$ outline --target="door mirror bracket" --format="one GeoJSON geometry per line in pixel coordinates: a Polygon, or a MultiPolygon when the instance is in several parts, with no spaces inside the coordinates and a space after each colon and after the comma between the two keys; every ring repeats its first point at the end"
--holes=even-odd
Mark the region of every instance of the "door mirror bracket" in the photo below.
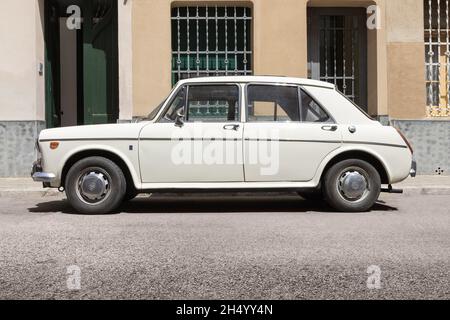
{"type": "Polygon", "coordinates": [[[184,120],[183,122],[184,115],[182,111],[180,110],[178,110],[177,114],[176,112],[175,125],[177,127],[181,127],[179,128],[183,127],[184,123],[184,120]]]}

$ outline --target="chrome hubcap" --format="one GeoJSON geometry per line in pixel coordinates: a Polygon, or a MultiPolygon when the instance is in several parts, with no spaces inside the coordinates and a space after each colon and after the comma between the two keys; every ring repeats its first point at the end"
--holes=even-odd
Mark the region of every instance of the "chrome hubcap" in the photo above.
{"type": "Polygon", "coordinates": [[[78,191],[82,198],[86,201],[90,203],[97,203],[105,199],[109,193],[110,189],[110,185],[109,176],[105,173],[98,171],[94,171],[90,170],[80,176],[78,184],[78,191]]]}
{"type": "Polygon", "coordinates": [[[368,192],[368,183],[366,177],[361,173],[357,171],[352,171],[348,170],[343,173],[340,177],[338,183],[338,187],[339,191],[344,197],[346,199],[350,201],[355,201],[359,200],[365,196],[368,192]]]}

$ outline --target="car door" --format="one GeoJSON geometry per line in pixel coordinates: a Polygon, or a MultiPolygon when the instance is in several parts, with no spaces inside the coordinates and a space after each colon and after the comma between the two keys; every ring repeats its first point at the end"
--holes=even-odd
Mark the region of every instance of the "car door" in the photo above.
{"type": "Polygon", "coordinates": [[[160,183],[227,182],[244,182],[242,149],[243,125],[240,120],[241,107],[240,98],[240,86],[233,84],[196,84],[182,87],[169,103],[159,120],[146,126],[141,132],[139,149],[141,174],[143,183],[160,183]]]}
{"type": "Polygon", "coordinates": [[[312,180],[322,160],[331,152],[341,146],[342,142],[340,128],[326,111],[304,89],[294,85],[260,84],[247,84],[246,89],[246,122],[244,126],[244,166],[246,182],[300,182],[312,180]]]}

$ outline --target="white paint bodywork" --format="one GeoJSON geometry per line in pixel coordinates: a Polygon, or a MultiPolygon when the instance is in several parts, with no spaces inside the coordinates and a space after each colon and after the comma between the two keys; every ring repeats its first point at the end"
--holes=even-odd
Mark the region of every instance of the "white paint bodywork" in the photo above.
{"type": "MultiPolygon", "coordinates": [[[[55,174],[56,178],[49,184],[54,188],[62,185],[61,179],[64,166],[71,157],[81,152],[92,150],[100,154],[105,151],[113,154],[122,159],[129,171],[137,190],[158,189],[240,189],[313,188],[318,186],[325,168],[332,159],[348,151],[360,151],[371,155],[379,160],[387,172],[389,183],[397,183],[407,178],[411,169],[412,155],[405,142],[394,128],[385,126],[369,118],[344,97],[330,84],[306,79],[275,77],[213,77],[184,80],[178,83],[154,119],[137,123],[82,126],[51,129],[42,131],[39,138],[43,171],[55,174]],[[231,123],[185,123],[183,127],[177,127],[172,123],[157,122],[165,108],[180,87],[196,83],[237,83],[241,91],[241,119],[235,123],[239,128],[235,131],[226,133],[235,141],[232,147],[214,135],[225,125],[231,123]],[[245,109],[245,86],[250,83],[263,83],[299,86],[314,98],[332,117],[338,130],[332,131],[323,130],[324,123],[276,122],[246,122],[245,109]],[[242,161],[229,164],[174,164],[171,157],[174,148],[181,143],[171,139],[180,136],[196,140],[207,139],[198,148],[220,147],[228,153],[234,152],[242,161]],[[268,132],[275,129],[278,133],[279,149],[279,170],[273,175],[261,175],[261,164],[250,164],[250,140],[261,132],[268,132]],[[50,149],[51,141],[59,141],[59,147],[55,150],[50,149]],[[356,130],[353,134],[349,130],[349,126],[354,126],[356,130]]],[[[196,141],[182,141],[187,145],[196,141]]]]}

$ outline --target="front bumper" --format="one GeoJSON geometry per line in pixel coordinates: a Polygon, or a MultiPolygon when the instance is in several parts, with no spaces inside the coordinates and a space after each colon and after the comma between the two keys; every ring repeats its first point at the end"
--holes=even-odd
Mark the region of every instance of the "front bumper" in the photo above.
{"type": "Polygon", "coordinates": [[[31,172],[31,176],[34,181],[39,182],[49,183],[55,180],[56,176],[55,174],[51,173],[43,172],[40,160],[36,160],[33,164],[31,172]]]}

